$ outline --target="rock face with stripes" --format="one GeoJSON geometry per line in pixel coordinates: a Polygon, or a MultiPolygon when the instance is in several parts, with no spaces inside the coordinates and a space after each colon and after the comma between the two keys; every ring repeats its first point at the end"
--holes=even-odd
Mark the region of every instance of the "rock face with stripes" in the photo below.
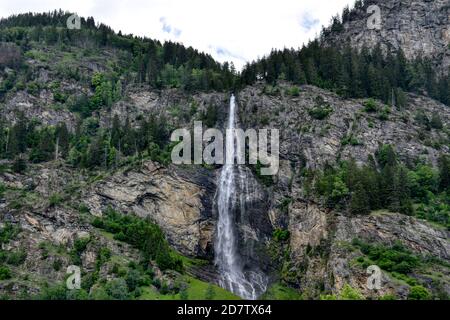
{"type": "Polygon", "coordinates": [[[343,25],[340,29],[327,33],[321,41],[327,45],[341,45],[347,43],[354,47],[360,48],[364,45],[372,49],[379,44],[383,50],[396,50],[401,48],[409,60],[420,56],[431,58],[436,67],[441,71],[447,72],[450,65],[450,6],[447,0],[373,0],[364,1],[364,5],[358,6],[344,17],[343,25]],[[374,17],[375,11],[368,8],[372,6],[379,6],[380,22],[379,28],[368,28],[368,20],[374,17]]]}

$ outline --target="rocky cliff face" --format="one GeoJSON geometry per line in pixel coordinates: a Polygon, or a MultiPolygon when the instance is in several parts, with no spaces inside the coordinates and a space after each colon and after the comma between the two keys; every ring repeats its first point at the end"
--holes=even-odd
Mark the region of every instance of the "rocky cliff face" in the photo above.
{"type": "MultiPolygon", "coordinates": [[[[298,97],[293,97],[284,93],[287,83],[277,96],[263,94],[263,85],[245,88],[238,94],[241,123],[243,127],[262,128],[279,128],[281,135],[281,158],[280,169],[271,186],[267,187],[248,169],[239,200],[240,210],[237,219],[242,255],[248,266],[259,266],[276,280],[276,263],[270,252],[274,229],[289,230],[289,251],[287,272],[291,278],[290,285],[299,288],[305,297],[317,298],[323,290],[338,293],[347,283],[369,297],[375,294],[365,288],[367,277],[364,268],[354,262],[362,254],[350,244],[354,238],[387,246],[397,241],[416,254],[422,256],[433,256],[443,261],[450,261],[449,233],[417,219],[393,213],[378,213],[368,216],[351,218],[328,209],[308,197],[298,170],[303,167],[318,169],[329,163],[352,157],[364,164],[369,154],[373,154],[380,144],[393,144],[402,159],[407,162],[418,158],[434,163],[439,152],[449,152],[449,136],[446,130],[427,130],[415,119],[419,110],[429,117],[438,112],[445,126],[450,123],[450,114],[448,108],[432,100],[420,96],[408,95],[408,106],[404,109],[390,108],[387,118],[364,111],[363,100],[345,100],[332,93],[310,86],[302,86],[298,97]],[[311,112],[312,108],[326,108],[330,114],[322,120],[314,118],[311,112]],[[346,137],[352,137],[359,143],[345,144],[346,137]]],[[[208,259],[212,265],[216,213],[215,204],[216,185],[218,170],[193,167],[162,166],[148,160],[105,174],[91,176],[60,164],[33,165],[25,175],[3,172],[0,177],[7,190],[0,206],[3,224],[10,222],[20,225],[23,231],[17,239],[3,249],[10,251],[25,248],[29,253],[24,264],[16,272],[34,274],[35,286],[27,287],[28,292],[37,292],[42,278],[52,281],[64,279],[64,270],[49,272],[56,260],[64,266],[71,263],[69,255],[76,239],[87,237],[94,239],[81,256],[82,267],[92,271],[98,258],[98,249],[103,246],[125,259],[140,259],[137,251],[118,243],[90,225],[91,216],[101,216],[109,206],[123,213],[133,213],[152,220],[160,226],[175,249],[186,256],[208,259]],[[51,249],[48,258],[42,261],[41,256],[45,245],[51,249]],[[65,200],[55,204],[51,197],[55,194],[62,194],[65,200]]],[[[132,94],[134,103],[140,111],[132,110],[136,115],[145,111],[147,101],[154,101],[154,108],[164,109],[165,105],[156,94],[139,91],[132,94]]],[[[434,275],[439,274],[443,283],[440,290],[449,293],[449,269],[438,265],[418,276],[433,288],[434,275]]],[[[383,290],[375,295],[394,294],[404,299],[408,293],[407,285],[385,273],[383,290]]],[[[226,104],[224,95],[195,95],[198,105],[205,106],[212,103],[222,110],[226,104]]],[[[215,282],[214,268],[205,266],[191,272],[201,278],[215,282]]],[[[4,286],[3,291],[18,295],[24,287],[17,285],[12,289],[4,286]]],[[[190,108],[191,101],[180,99],[179,104],[181,110],[190,108]]],[[[128,112],[119,104],[112,107],[119,115],[128,112]]],[[[107,278],[111,265],[105,265],[101,271],[107,278]]],[[[179,93],[173,92],[162,97],[184,97],[179,93]]],[[[379,111],[388,107],[378,102],[379,111]]],[[[100,115],[101,123],[107,119],[100,115]]]]}
{"type": "MultiPolygon", "coordinates": [[[[278,92],[267,95],[264,84],[258,83],[237,93],[242,128],[267,128],[280,130],[280,171],[268,185],[249,168],[244,168],[242,188],[238,194],[239,211],[236,217],[241,255],[247,268],[256,266],[269,274],[273,282],[278,281],[282,272],[285,282],[308,298],[319,298],[323,292],[339,293],[346,283],[358,289],[367,297],[376,298],[386,294],[395,294],[402,299],[408,296],[408,279],[397,279],[383,272],[383,290],[375,293],[367,290],[363,253],[352,241],[357,238],[368,243],[388,247],[398,241],[413,254],[438,263],[423,264],[420,274],[412,275],[432,290],[450,294],[450,231],[415,218],[388,212],[376,212],[366,216],[350,217],[343,212],[330,210],[321,201],[310,196],[301,169],[317,170],[351,158],[364,165],[382,144],[392,144],[403,163],[411,164],[417,161],[436,164],[439,153],[450,153],[450,108],[431,99],[408,93],[405,107],[388,106],[376,100],[376,110],[367,113],[364,99],[345,99],[331,92],[311,86],[301,86],[298,95],[289,94],[290,84],[280,83],[278,92]],[[438,114],[444,127],[439,130],[425,125],[420,119],[431,117],[438,114]],[[290,231],[283,244],[274,243],[275,231],[290,231]]],[[[9,253],[26,252],[23,264],[11,267],[15,278],[0,283],[0,292],[19,298],[23,292],[38,293],[43,282],[64,281],[66,267],[72,263],[76,240],[92,239],[79,255],[81,268],[88,272],[98,272],[102,278],[112,279],[114,266],[139,261],[143,258],[140,252],[91,225],[92,218],[101,216],[110,207],[125,214],[135,214],[159,224],[171,246],[187,257],[204,259],[202,266],[189,271],[198,277],[213,282],[217,279],[213,264],[215,223],[217,219],[216,196],[218,169],[195,166],[163,166],[153,161],[134,159],[113,170],[78,170],[60,161],[29,165],[25,174],[12,173],[8,159],[0,163],[0,228],[12,224],[22,230],[13,240],[2,245],[2,250],[9,253]],[[96,270],[102,248],[109,248],[113,259],[96,270]]],[[[366,2],[364,7],[353,12],[350,20],[344,22],[342,31],[334,32],[323,39],[327,46],[348,42],[356,47],[381,45],[384,50],[402,48],[408,58],[427,55],[443,72],[450,67],[449,44],[450,37],[449,4],[445,0],[423,1],[390,0],[366,2]],[[367,7],[370,3],[380,6],[382,22],[380,31],[367,29],[367,7]]],[[[149,114],[163,114],[172,128],[188,128],[211,106],[217,113],[216,126],[221,129],[227,112],[229,94],[212,92],[190,94],[178,89],[157,90],[138,84],[130,84],[123,93],[123,99],[109,107],[95,111],[91,117],[103,128],[110,127],[113,116],[117,114],[123,123],[128,118],[133,126],[138,126],[138,119],[149,114]]],[[[0,116],[9,123],[16,122],[18,110],[41,125],[55,125],[63,121],[73,133],[77,123],[77,115],[55,99],[53,88],[58,77],[58,66],[65,54],[58,49],[44,46],[41,55],[49,54],[44,60],[27,55],[26,60],[30,74],[41,86],[41,90],[33,94],[19,87],[7,93],[0,107],[0,116]]],[[[108,62],[117,63],[116,52],[105,50],[95,56],[82,56],[75,50],[69,54],[87,79],[91,79],[94,72],[108,70],[108,62]]],[[[59,81],[58,90],[70,96],[80,93],[93,93],[88,81],[65,80],[59,81]]],[[[162,273],[155,267],[158,277],[169,276],[170,272],[162,273]]]]}
{"type": "MultiPolygon", "coordinates": [[[[339,292],[346,283],[358,289],[367,296],[372,296],[373,292],[367,289],[367,275],[363,269],[355,265],[355,259],[358,255],[349,245],[354,238],[359,238],[371,243],[383,244],[389,246],[399,241],[411,251],[421,255],[438,258],[449,262],[450,245],[449,240],[449,231],[436,229],[424,222],[398,214],[379,213],[366,217],[354,218],[338,217],[336,229],[332,242],[331,253],[327,264],[328,274],[333,292],[339,292]]],[[[384,272],[382,283],[382,290],[377,294],[394,294],[402,298],[407,298],[407,287],[384,272]]],[[[444,281],[442,290],[448,293],[450,289],[448,279],[448,268],[441,266],[434,266],[435,270],[427,270],[422,278],[425,282],[432,283],[434,278],[433,274],[442,273],[444,281]]]]}
{"type": "Polygon", "coordinates": [[[254,87],[244,89],[239,96],[242,106],[241,116],[246,127],[257,128],[274,128],[280,130],[280,148],[281,158],[299,165],[304,162],[308,168],[319,168],[328,163],[334,163],[338,160],[353,157],[358,163],[366,163],[369,155],[374,154],[380,144],[393,144],[404,161],[421,157],[435,164],[440,151],[449,152],[448,133],[436,130],[424,132],[424,127],[417,122],[416,116],[423,111],[430,119],[433,113],[437,113],[441,116],[444,123],[450,123],[450,112],[448,107],[433,100],[420,96],[408,95],[408,106],[403,110],[389,107],[378,101],[379,112],[365,112],[364,100],[353,99],[347,100],[327,91],[310,86],[303,86],[298,97],[293,97],[283,93],[289,86],[282,86],[281,93],[277,96],[270,96],[262,94],[264,86],[260,84],[254,87]],[[328,113],[326,117],[322,119],[315,118],[313,112],[316,107],[328,113]],[[383,109],[388,113],[387,118],[379,117],[383,109]],[[354,138],[352,143],[345,143],[345,138],[354,138]],[[437,144],[433,142],[442,142],[437,144]]]}
{"type": "MultiPolygon", "coordinates": [[[[374,298],[391,294],[404,299],[408,294],[408,286],[383,272],[383,289],[375,293],[367,288],[367,270],[354,262],[362,255],[357,248],[352,248],[352,240],[357,238],[373,244],[391,246],[398,241],[418,256],[431,256],[449,262],[449,232],[414,218],[392,213],[377,213],[362,217],[349,217],[328,209],[322,204],[311,199],[307,194],[306,185],[299,175],[300,168],[319,169],[342,160],[353,158],[361,164],[367,163],[368,155],[373,155],[381,144],[392,144],[404,162],[411,163],[418,159],[435,164],[440,152],[449,150],[449,132],[438,130],[427,131],[423,137],[424,129],[417,121],[416,116],[421,111],[430,116],[437,112],[446,124],[450,124],[450,115],[448,107],[421,96],[409,95],[406,109],[391,108],[378,102],[379,110],[390,109],[387,118],[365,111],[364,100],[345,100],[329,92],[311,86],[302,86],[298,98],[284,93],[290,87],[281,85],[278,95],[267,95],[263,93],[264,85],[259,85],[240,91],[241,117],[243,126],[250,128],[271,128],[280,130],[280,170],[269,190],[271,194],[271,204],[268,212],[274,230],[279,228],[290,231],[289,245],[290,255],[283,272],[292,285],[299,287],[305,297],[317,298],[324,289],[338,294],[346,283],[357,289],[365,296],[374,298]],[[315,108],[326,109],[328,115],[318,120],[311,111],[315,108]],[[349,137],[354,137],[354,143],[346,143],[349,137]],[[430,141],[441,141],[436,144],[430,141]]],[[[448,268],[436,265],[434,271],[423,271],[422,280],[433,283],[433,272],[441,274],[444,284],[441,290],[448,293],[448,268]]]]}
{"type": "Polygon", "coordinates": [[[385,50],[392,50],[403,49],[407,58],[426,57],[432,58],[439,71],[447,72],[450,65],[450,6],[447,0],[423,0],[419,1],[403,0],[373,0],[364,2],[364,6],[353,11],[349,20],[344,22],[342,31],[333,32],[322,41],[327,45],[338,45],[348,42],[354,47],[366,46],[372,49],[379,44],[385,50]],[[381,29],[368,29],[367,22],[374,12],[367,13],[367,8],[371,5],[376,5],[380,8],[381,20],[381,29]]]}
{"type": "Polygon", "coordinates": [[[160,226],[166,234],[171,245],[185,255],[196,257],[213,257],[212,244],[215,224],[212,218],[213,199],[216,187],[214,178],[209,170],[201,169],[192,169],[185,171],[174,168],[166,169],[152,162],[147,162],[137,169],[118,173],[92,186],[83,196],[83,201],[90,210],[91,214],[99,216],[109,207],[121,212],[130,214],[134,213],[143,218],[149,218],[160,226]]]}

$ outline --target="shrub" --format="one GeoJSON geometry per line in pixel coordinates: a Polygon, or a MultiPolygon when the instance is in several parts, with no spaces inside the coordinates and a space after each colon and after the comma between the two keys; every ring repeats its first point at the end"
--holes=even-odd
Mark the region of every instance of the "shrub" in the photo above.
{"type": "Polygon", "coordinates": [[[417,285],[418,286],[413,286],[410,290],[408,297],[409,300],[430,300],[431,298],[431,293],[425,288],[423,286],[417,285]]]}
{"type": "Polygon", "coordinates": [[[67,96],[63,93],[59,91],[55,91],[53,95],[56,102],[65,103],[67,99],[67,96]]]}
{"type": "Polygon", "coordinates": [[[38,84],[35,82],[30,82],[27,87],[27,92],[32,95],[36,96],[39,92],[40,89],[38,84]]]}
{"type": "Polygon", "coordinates": [[[430,123],[431,127],[434,129],[435,129],[439,130],[443,128],[443,124],[440,116],[439,113],[435,112],[436,113],[433,113],[430,123]]]}
{"type": "Polygon", "coordinates": [[[315,107],[308,112],[310,116],[317,120],[323,120],[329,116],[333,111],[333,110],[331,107],[327,106],[325,107],[315,107]]]}
{"type": "Polygon", "coordinates": [[[20,228],[11,224],[12,223],[6,223],[3,228],[0,228],[0,246],[5,243],[5,244],[16,237],[20,232],[20,228]]]}
{"type": "Polygon", "coordinates": [[[278,242],[283,242],[287,241],[290,237],[290,232],[287,230],[280,229],[276,229],[273,233],[273,239],[278,242]]]}
{"type": "Polygon", "coordinates": [[[391,272],[395,272],[399,274],[406,274],[411,273],[414,269],[420,265],[420,259],[407,250],[399,243],[397,243],[391,247],[386,247],[379,245],[372,245],[354,238],[352,244],[360,249],[362,253],[382,269],[391,272]]]}
{"type": "Polygon", "coordinates": [[[128,272],[125,280],[127,285],[130,292],[134,291],[139,285],[141,280],[140,273],[136,270],[129,270],[128,272]]]}
{"type": "Polygon", "coordinates": [[[183,267],[182,261],[176,255],[170,247],[161,229],[155,224],[151,222],[132,215],[122,215],[111,209],[108,209],[103,219],[97,218],[93,220],[93,225],[97,227],[105,230],[114,234],[114,239],[126,242],[143,251],[145,258],[155,260],[161,269],[165,270],[168,269],[182,271],[183,267]]]}
{"type": "Polygon", "coordinates": [[[386,121],[389,120],[389,115],[391,111],[389,108],[390,107],[386,107],[379,113],[378,118],[378,119],[382,121],[386,121]]]}
{"type": "Polygon", "coordinates": [[[414,119],[419,125],[429,131],[430,129],[431,131],[431,126],[430,121],[427,115],[426,115],[424,111],[421,110],[417,112],[414,119]]]}
{"type": "Polygon", "coordinates": [[[67,300],[67,290],[66,286],[61,284],[62,285],[57,285],[49,287],[44,287],[40,294],[36,297],[40,300],[67,300]]]}
{"type": "Polygon", "coordinates": [[[53,193],[49,198],[49,206],[52,207],[59,205],[63,200],[63,196],[58,193],[53,193]]]}
{"type": "Polygon", "coordinates": [[[21,157],[17,157],[13,163],[12,168],[12,170],[16,173],[22,174],[27,169],[27,165],[26,160],[21,157]]]}
{"type": "Polygon", "coordinates": [[[55,259],[57,260],[54,260],[53,264],[53,268],[56,272],[57,271],[61,270],[62,265],[62,261],[60,259],[55,259]]]}
{"type": "Polygon", "coordinates": [[[79,238],[74,241],[74,244],[72,250],[71,249],[70,255],[72,259],[73,264],[77,265],[81,265],[81,254],[85,251],[87,246],[90,241],[90,238],[79,238]]]}
{"type": "Polygon", "coordinates": [[[300,89],[298,87],[294,86],[295,87],[292,87],[287,90],[287,94],[294,97],[298,97],[300,94],[300,89]]]}
{"type": "Polygon", "coordinates": [[[11,270],[6,266],[0,266],[0,280],[6,280],[11,278],[11,270]]]}
{"type": "Polygon", "coordinates": [[[278,86],[274,86],[268,85],[264,87],[263,92],[265,94],[273,96],[278,96],[280,93],[280,88],[278,86]]]}
{"type": "Polygon", "coordinates": [[[346,284],[345,284],[339,295],[340,300],[364,300],[364,298],[360,292],[356,289],[352,288],[350,285],[346,284]]]}
{"type": "Polygon", "coordinates": [[[68,290],[66,293],[66,300],[88,300],[89,298],[89,296],[87,292],[83,289],[78,289],[80,290],[68,290]]]}
{"type": "Polygon", "coordinates": [[[378,108],[376,103],[375,100],[371,99],[369,99],[365,101],[364,105],[365,109],[364,110],[369,113],[375,112],[378,111],[378,108]]]}
{"type": "Polygon", "coordinates": [[[25,250],[21,249],[10,253],[9,253],[8,257],[6,261],[9,264],[16,266],[23,264],[26,259],[27,255],[27,253],[25,250]]]}
{"type": "Polygon", "coordinates": [[[341,142],[342,146],[350,145],[355,146],[361,145],[361,143],[352,135],[351,135],[343,138],[341,142]]]}
{"type": "Polygon", "coordinates": [[[106,288],[106,293],[112,298],[116,300],[125,300],[129,299],[129,294],[127,285],[125,280],[120,278],[118,279],[114,279],[108,282],[106,285],[105,290],[106,288]]]}

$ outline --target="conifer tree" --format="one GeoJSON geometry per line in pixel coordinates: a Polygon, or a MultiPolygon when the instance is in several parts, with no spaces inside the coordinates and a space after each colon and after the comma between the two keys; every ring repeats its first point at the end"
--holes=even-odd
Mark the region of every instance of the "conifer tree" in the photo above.
{"type": "Polygon", "coordinates": [[[55,134],[57,143],[58,143],[58,152],[63,156],[61,157],[66,158],[68,155],[70,147],[70,134],[66,125],[64,121],[57,126],[55,134]]]}
{"type": "Polygon", "coordinates": [[[122,137],[121,126],[119,118],[117,114],[115,114],[113,118],[111,130],[111,145],[115,147],[117,149],[119,149],[120,141],[122,137]]]}
{"type": "Polygon", "coordinates": [[[8,139],[7,144],[7,155],[12,158],[21,153],[25,152],[27,148],[27,121],[23,113],[19,113],[17,121],[15,125],[10,130],[8,139]]]}
{"type": "Polygon", "coordinates": [[[444,154],[442,155],[441,155],[438,162],[439,166],[439,189],[442,191],[449,190],[450,184],[450,156],[444,154]]]}
{"type": "Polygon", "coordinates": [[[358,183],[355,187],[355,191],[352,194],[352,195],[350,203],[350,212],[355,215],[362,214],[366,214],[370,213],[370,205],[368,197],[366,192],[362,184],[358,183]]]}

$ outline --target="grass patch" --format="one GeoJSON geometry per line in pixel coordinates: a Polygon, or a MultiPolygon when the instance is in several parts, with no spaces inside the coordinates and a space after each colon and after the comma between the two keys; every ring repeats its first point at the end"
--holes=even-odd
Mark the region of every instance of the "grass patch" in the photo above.
{"type": "Polygon", "coordinates": [[[187,286],[184,292],[180,292],[175,294],[171,293],[165,295],[160,293],[156,288],[152,287],[148,287],[142,288],[142,294],[139,298],[139,300],[184,300],[182,299],[191,300],[206,300],[208,296],[214,300],[240,300],[240,298],[232,293],[223,289],[223,288],[202,281],[186,275],[183,279],[187,286]],[[211,291],[213,293],[211,296],[211,291]]]}
{"type": "Polygon", "coordinates": [[[292,288],[290,288],[279,283],[273,285],[262,295],[261,299],[264,300],[303,300],[303,297],[301,293],[300,293],[296,290],[292,288]]]}

